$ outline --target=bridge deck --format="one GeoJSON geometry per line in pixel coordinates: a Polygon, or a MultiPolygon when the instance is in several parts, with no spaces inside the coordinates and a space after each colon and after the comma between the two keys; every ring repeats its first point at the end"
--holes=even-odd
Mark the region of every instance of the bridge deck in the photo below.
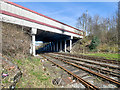
{"type": "Polygon", "coordinates": [[[0,10],[2,13],[2,20],[3,22],[7,22],[16,24],[24,26],[38,28],[36,29],[47,31],[56,33],[61,34],[67,35],[69,36],[78,37],[82,38],[83,36],[83,31],[80,30],[68,25],[61,22],[53,19],[51,18],[36,12],[24,7],[9,1],[4,1],[6,2],[1,1],[0,4],[1,2],[1,10],[0,10]]]}

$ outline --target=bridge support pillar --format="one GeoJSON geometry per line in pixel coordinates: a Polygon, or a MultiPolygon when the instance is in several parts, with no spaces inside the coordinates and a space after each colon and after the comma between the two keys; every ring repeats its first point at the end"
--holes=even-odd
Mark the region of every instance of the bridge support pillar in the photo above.
{"type": "Polygon", "coordinates": [[[62,52],[62,41],[60,41],[60,52],[62,52]]]}
{"type": "Polygon", "coordinates": [[[54,50],[54,43],[52,41],[52,53],[54,50]]]}
{"type": "Polygon", "coordinates": [[[65,45],[64,43],[65,47],[64,45],[65,49],[64,47],[66,53],[66,39],[65,41],[65,45]]]}
{"type": "Polygon", "coordinates": [[[56,44],[56,50],[58,53],[58,41],[56,44]]]}
{"type": "Polygon", "coordinates": [[[46,46],[46,53],[47,51],[47,44],[46,46]]]}
{"type": "Polygon", "coordinates": [[[32,28],[32,33],[31,31],[32,37],[32,53],[34,57],[36,55],[35,42],[35,35],[37,32],[37,28],[32,28]]]}
{"type": "Polygon", "coordinates": [[[51,53],[52,51],[52,41],[50,45],[51,49],[51,53]]]}
{"type": "Polygon", "coordinates": [[[48,44],[46,50],[47,52],[48,50],[48,44]]]}
{"type": "Polygon", "coordinates": [[[32,44],[33,48],[32,46],[33,51],[32,52],[34,53],[31,53],[35,56],[36,55],[35,46],[35,35],[32,35],[32,44]]]}
{"type": "Polygon", "coordinates": [[[50,45],[48,43],[48,53],[50,50],[50,45]]]}
{"type": "Polygon", "coordinates": [[[49,45],[49,53],[50,51],[50,43],[49,45]]]}
{"type": "Polygon", "coordinates": [[[55,53],[55,42],[53,45],[53,50],[55,53]]]}
{"type": "Polygon", "coordinates": [[[47,47],[47,53],[49,50],[49,44],[47,47]]]}
{"type": "Polygon", "coordinates": [[[72,46],[72,42],[73,36],[71,36],[70,43],[70,52],[71,54],[72,46]]]}

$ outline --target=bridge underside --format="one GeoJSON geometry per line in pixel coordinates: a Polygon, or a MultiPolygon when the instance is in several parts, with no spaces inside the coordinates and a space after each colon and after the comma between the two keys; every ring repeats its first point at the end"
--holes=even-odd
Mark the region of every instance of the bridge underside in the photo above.
{"type": "Polygon", "coordinates": [[[67,40],[70,39],[70,36],[65,35],[51,32],[46,31],[42,30],[37,30],[36,39],[36,41],[51,42],[59,41],[63,40],[67,40]]]}
{"type": "MultiPolygon", "coordinates": [[[[42,45],[44,46],[40,48],[37,50],[37,53],[45,52],[57,52],[62,51],[67,52],[67,46],[68,48],[69,46],[69,51],[68,52],[71,52],[72,48],[72,44],[78,40],[78,38],[69,36],[62,34],[55,33],[51,32],[38,29],[35,35],[32,36],[35,36],[35,41],[44,41],[42,42],[46,44],[42,45]]],[[[33,53],[35,53],[34,56],[36,53],[36,52],[33,53]]],[[[33,39],[32,42],[34,39],[33,37],[33,39]]]]}

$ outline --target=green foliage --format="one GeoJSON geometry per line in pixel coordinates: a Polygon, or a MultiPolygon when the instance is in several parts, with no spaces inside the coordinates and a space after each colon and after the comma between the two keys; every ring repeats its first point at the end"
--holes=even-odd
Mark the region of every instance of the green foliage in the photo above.
{"type": "Polygon", "coordinates": [[[31,72],[33,76],[34,75],[36,77],[38,77],[36,78],[42,82],[43,81],[48,81],[49,79],[49,77],[44,75],[45,74],[41,71],[42,72],[33,72],[35,71],[31,72]]]}
{"type": "Polygon", "coordinates": [[[96,48],[99,44],[100,42],[98,38],[99,37],[94,36],[89,47],[90,51],[96,50],[96,48]]]}
{"type": "Polygon", "coordinates": [[[10,82],[6,79],[2,81],[3,84],[8,83],[10,82]]]}
{"type": "Polygon", "coordinates": [[[20,80],[17,84],[16,87],[18,88],[22,88],[20,87],[25,88],[31,88],[29,87],[36,88],[41,88],[39,87],[45,88],[49,88],[47,87],[52,88],[53,86],[51,82],[49,82],[53,79],[49,76],[45,74],[48,73],[43,70],[43,66],[42,64],[44,63],[41,63],[41,59],[34,57],[26,57],[28,58],[18,60],[14,60],[14,62],[18,65],[21,70],[23,74],[22,78],[20,80]]]}
{"type": "Polygon", "coordinates": [[[18,65],[22,65],[22,61],[20,60],[16,60],[16,61],[18,65]]]}

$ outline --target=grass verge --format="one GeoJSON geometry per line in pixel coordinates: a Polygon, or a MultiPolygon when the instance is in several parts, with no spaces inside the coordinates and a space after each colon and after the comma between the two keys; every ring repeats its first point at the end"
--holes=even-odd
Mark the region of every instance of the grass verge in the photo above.
{"type": "Polygon", "coordinates": [[[29,57],[29,58],[18,60],[14,60],[13,62],[19,66],[23,74],[21,79],[20,82],[17,83],[16,87],[19,88],[52,88],[54,87],[51,82],[51,77],[46,75],[46,73],[43,69],[43,67],[42,63],[41,63],[39,58],[33,57],[29,57]]]}
{"type": "Polygon", "coordinates": [[[107,59],[118,60],[119,60],[119,54],[106,53],[87,53],[89,54],[84,54],[82,55],[94,56],[103,57],[107,59]]]}

